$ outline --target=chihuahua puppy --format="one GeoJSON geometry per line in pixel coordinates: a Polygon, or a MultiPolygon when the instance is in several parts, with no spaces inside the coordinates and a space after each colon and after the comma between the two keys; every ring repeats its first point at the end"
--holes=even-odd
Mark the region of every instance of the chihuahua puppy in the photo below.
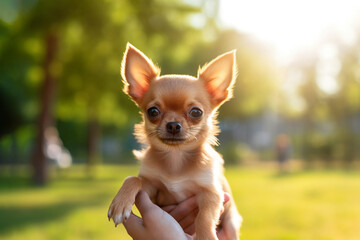
{"type": "Polygon", "coordinates": [[[116,225],[126,221],[129,216],[137,194],[141,190],[147,192],[154,203],[160,206],[176,204],[196,194],[199,212],[195,220],[195,240],[217,240],[216,227],[222,227],[230,239],[239,239],[239,230],[242,220],[236,208],[234,201],[230,200],[224,207],[224,211],[220,218],[220,212],[222,207],[224,192],[232,193],[223,173],[223,158],[211,147],[217,143],[216,135],[219,131],[215,120],[217,109],[232,96],[232,89],[236,76],[235,51],[228,52],[214,59],[210,63],[199,69],[197,78],[185,75],[168,75],[160,76],[160,69],[140,51],[128,43],[121,66],[121,72],[125,85],[124,90],[142,110],[143,122],[135,126],[135,137],[146,146],[145,150],[134,152],[141,165],[138,177],[128,177],[111,203],[108,214],[109,220],[111,217],[116,225]]]}

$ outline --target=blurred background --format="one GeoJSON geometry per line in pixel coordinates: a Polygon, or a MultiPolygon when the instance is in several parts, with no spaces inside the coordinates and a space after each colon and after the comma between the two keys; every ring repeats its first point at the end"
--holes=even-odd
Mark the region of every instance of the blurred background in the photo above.
{"type": "Polygon", "coordinates": [[[141,120],[138,107],[122,92],[120,65],[126,43],[130,42],[152,59],[162,70],[162,74],[186,74],[196,76],[198,67],[227,51],[237,49],[238,76],[234,91],[234,98],[222,106],[219,117],[221,132],[217,149],[224,156],[228,177],[239,209],[244,218],[242,233],[243,239],[358,239],[360,219],[360,137],[360,14],[360,2],[353,0],[316,1],[256,0],[249,1],[211,0],[80,0],[76,1],[16,0],[1,0],[0,5],[0,239],[130,239],[122,227],[118,230],[106,221],[107,207],[126,176],[137,174],[138,167],[131,151],[140,148],[133,136],[133,125],[141,120]]]}

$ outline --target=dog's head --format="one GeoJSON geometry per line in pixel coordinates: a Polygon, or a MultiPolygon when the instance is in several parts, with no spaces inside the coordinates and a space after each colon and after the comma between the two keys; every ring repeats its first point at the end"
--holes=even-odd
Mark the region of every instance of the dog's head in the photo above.
{"type": "Polygon", "coordinates": [[[177,147],[192,147],[201,145],[206,141],[210,141],[214,139],[214,126],[213,121],[216,110],[220,105],[231,97],[232,90],[231,89],[235,79],[236,72],[235,55],[235,51],[228,52],[216,58],[202,68],[199,69],[197,78],[185,75],[168,75],[160,76],[160,69],[153,64],[152,61],[141,52],[130,44],[128,44],[122,63],[121,73],[124,80],[125,86],[124,90],[135,102],[142,109],[144,122],[138,129],[138,137],[145,137],[148,143],[160,148],[177,147]]]}

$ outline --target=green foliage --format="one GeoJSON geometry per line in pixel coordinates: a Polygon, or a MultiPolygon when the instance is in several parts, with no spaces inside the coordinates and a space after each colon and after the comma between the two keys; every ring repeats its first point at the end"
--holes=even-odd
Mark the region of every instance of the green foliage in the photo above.
{"type": "Polygon", "coordinates": [[[337,160],[342,159],[346,163],[356,160],[358,156],[358,129],[350,124],[352,118],[360,115],[360,96],[359,59],[359,49],[358,44],[346,48],[335,42],[334,45],[340,52],[338,59],[341,65],[341,69],[336,79],[339,85],[339,90],[332,94],[328,94],[322,91],[317,84],[316,67],[318,63],[318,59],[314,57],[303,62],[300,61],[296,66],[303,72],[303,83],[300,87],[300,93],[305,103],[306,107],[302,113],[302,117],[305,128],[303,133],[304,143],[304,156],[307,160],[316,159],[322,159],[326,161],[337,160]]]}
{"type": "Polygon", "coordinates": [[[219,151],[222,155],[226,165],[239,165],[245,162],[246,161],[250,161],[257,160],[258,158],[257,154],[247,146],[247,145],[236,142],[228,142],[228,143],[224,145],[219,147],[219,151]]]}
{"type": "MultiPolygon", "coordinates": [[[[184,3],[180,1],[164,2],[155,0],[147,1],[54,1],[38,0],[16,5],[6,1],[3,9],[9,9],[8,14],[13,13],[10,19],[2,9],[0,17],[8,23],[0,21],[0,84],[0,91],[7,94],[2,94],[1,105],[1,111],[8,117],[2,119],[3,127],[0,131],[2,135],[13,132],[18,127],[25,123],[23,118],[33,123],[39,113],[39,95],[42,87],[44,76],[45,38],[50,33],[55,37],[57,45],[55,60],[50,67],[50,73],[56,80],[56,99],[52,111],[56,120],[61,121],[73,122],[73,126],[80,123],[83,130],[90,121],[99,123],[102,128],[115,126],[119,128],[127,128],[139,119],[137,108],[122,91],[123,86],[119,72],[121,60],[127,41],[131,42],[150,56],[160,62],[166,62],[171,61],[175,67],[178,60],[173,55],[172,49],[181,52],[189,53],[191,47],[185,41],[201,42],[200,30],[195,30],[190,24],[187,18],[191,14],[199,12],[199,8],[184,3]],[[10,109],[8,102],[14,103],[10,109]]],[[[78,149],[84,147],[87,137],[87,133],[78,135],[78,149]]],[[[76,129],[68,129],[69,133],[76,132],[76,129]]],[[[61,133],[65,138],[69,134],[61,133]]],[[[166,73],[166,63],[163,67],[166,73]]],[[[72,142],[67,138],[65,142],[72,142]]],[[[188,53],[184,56],[190,57],[188,53]]]]}
{"type": "Polygon", "coordinates": [[[0,86],[0,112],[2,113],[2,117],[0,119],[0,137],[1,137],[12,132],[22,124],[24,120],[23,119],[20,108],[20,104],[15,96],[11,95],[11,91],[7,91],[6,87],[0,86]]]}

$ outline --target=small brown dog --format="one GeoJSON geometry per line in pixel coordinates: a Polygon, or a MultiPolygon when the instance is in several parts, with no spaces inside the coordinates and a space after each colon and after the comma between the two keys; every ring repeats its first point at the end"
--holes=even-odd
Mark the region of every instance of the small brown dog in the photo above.
{"type": "Polygon", "coordinates": [[[130,44],[128,44],[122,63],[121,73],[125,83],[125,91],[143,111],[143,122],[135,126],[135,134],[138,140],[149,147],[139,152],[135,152],[136,157],[141,161],[139,176],[126,178],[122,186],[110,205],[108,217],[113,219],[116,225],[121,223],[129,217],[137,194],[141,190],[147,192],[154,203],[160,206],[176,204],[196,194],[199,211],[195,221],[195,240],[216,240],[216,226],[223,228],[229,239],[238,239],[241,220],[242,220],[232,199],[224,206],[225,210],[220,218],[220,211],[222,207],[224,192],[232,193],[223,173],[223,159],[212,147],[217,141],[215,136],[219,131],[215,120],[216,112],[220,105],[231,97],[232,89],[236,76],[235,51],[228,52],[218,57],[199,70],[197,78],[184,75],[169,75],[159,76],[160,70],[145,55],[130,44]]]}

